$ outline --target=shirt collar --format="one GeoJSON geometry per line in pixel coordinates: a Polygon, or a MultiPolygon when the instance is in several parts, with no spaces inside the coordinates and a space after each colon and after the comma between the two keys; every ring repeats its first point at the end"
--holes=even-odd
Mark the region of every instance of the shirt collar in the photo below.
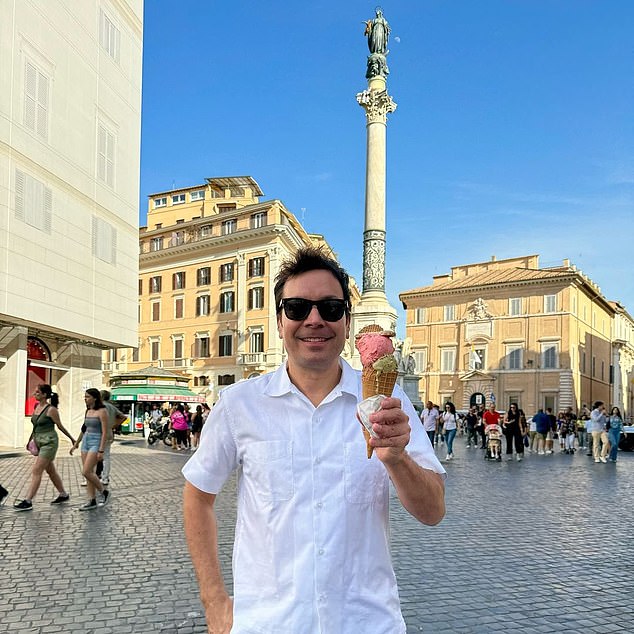
{"type": "MultiPolygon", "coordinates": [[[[344,392],[352,395],[357,399],[360,395],[360,383],[358,373],[344,360],[340,358],[339,363],[342,370],[342,374],[339,382],[332,391],[332,397],[340,396],[344,392]]],[[[290,380],[287,370],[287,361],[285,361],[274,373],[265,390],[265,394],[272,396],[282,396],[297,390],[290,380]]]]}

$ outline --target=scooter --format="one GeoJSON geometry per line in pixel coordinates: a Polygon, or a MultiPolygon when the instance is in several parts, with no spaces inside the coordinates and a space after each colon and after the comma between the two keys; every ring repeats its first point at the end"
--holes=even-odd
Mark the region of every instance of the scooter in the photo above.
{"type": "Polygon", "coordinates": [[[161,439],[166,446],[171,446],[173,433],[169,428],[169,419],[163,419],[157,423],[153,422],[149,423],[150,430],[147,439],[148,445],[152,445],[157,441],[161,439]]]}

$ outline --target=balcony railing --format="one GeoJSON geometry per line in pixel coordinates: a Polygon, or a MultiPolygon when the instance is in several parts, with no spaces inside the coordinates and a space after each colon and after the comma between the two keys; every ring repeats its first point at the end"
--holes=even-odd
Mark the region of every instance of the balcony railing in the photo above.
{"type": "Polygon", "coordinates": [[[256,366],[265,364],[267,356],[265,353],[245,353],[238,356],[238,364],[243,365],[252,365],[256,366]]]}
{"type": "Polygon", "coordinates": [[[186,358],[180,358],[176,359],[161,359],[156,362],[158,367],[166,369],[188,369],[192,368],[193,364],[192,359],[186,358]]]}

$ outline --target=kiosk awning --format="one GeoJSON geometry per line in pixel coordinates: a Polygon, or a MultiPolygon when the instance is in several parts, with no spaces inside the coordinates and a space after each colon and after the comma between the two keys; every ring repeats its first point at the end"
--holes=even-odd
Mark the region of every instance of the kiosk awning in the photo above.
{"type": "Polygon", "coordinates": [[[196,394],[187,388],[175,386],[124,386],[111,389],[111,401],[167,402],[205,402],[204,396],[196,394]]]}

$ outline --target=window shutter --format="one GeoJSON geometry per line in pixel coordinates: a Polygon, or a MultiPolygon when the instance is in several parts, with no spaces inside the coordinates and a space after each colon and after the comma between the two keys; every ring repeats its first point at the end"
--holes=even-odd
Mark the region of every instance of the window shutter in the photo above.
{"type": "Polygon", "coordinates": [[[17,169],[15,171],[15,215],[17,220],[25,221],[25,175],[21,170],[17,169]]]}
{"type": "Polygon", "coordinates": [[[48,139],[48,113],[49,91],[49,79],[42,74],[36,71],[37,73],[38,84],[37,105],[37,127],[36,131],[38,135],[45,139],[48,139]]]}
{"type": "Polygon", "coordinates": [[[43,186],[43,219],[42,228],[47,234],[51,234],[52,230],[52,191],[50,188],[43,186]]]}
{"type": "Polygon", "coordinates": [[[27,61],[25,69],[24,120],[24,125],[35,132],[36,129],[37,92],[37,76],[38,72],[34,65],[27,61]]]}

